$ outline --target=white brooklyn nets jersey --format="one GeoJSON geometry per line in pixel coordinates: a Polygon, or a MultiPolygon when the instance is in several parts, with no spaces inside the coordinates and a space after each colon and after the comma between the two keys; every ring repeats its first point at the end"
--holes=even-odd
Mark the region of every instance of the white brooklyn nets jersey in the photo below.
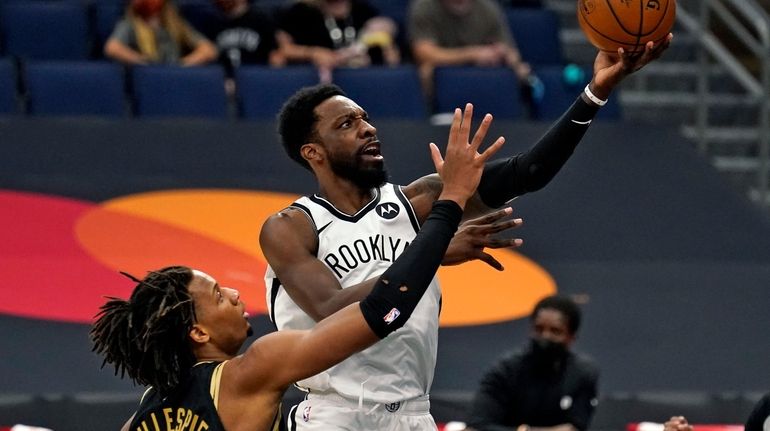
{"type": "MultiPolygon", "coordinates": [[[[406,325],[376,344],[324,372],[297,383],[312,392],[334,392],[356,401],[362,393],[365,400],[381,403],[390,403],[427,394],[432,383],[437,352],[438,321],[441,293],[435,277],[406,325]]],[[[412,207],[398,185],[387,184],[375,191],[374,199],[354,215],[347,215],[336,209],[331,203],[316,195],[301,198],[290,206],[300,210],[310,218],[316,229],[319,244],[317,258],[323,262],[344,288],[354,285],[383,273],[404,250],[416,235],[419,225],[412,207]]],[[[268,309],[271,319],[279,329],[309,329],[316,323],[294,303],[280,284],[272,268],[268,266],[265,278],[268,309]]]]}

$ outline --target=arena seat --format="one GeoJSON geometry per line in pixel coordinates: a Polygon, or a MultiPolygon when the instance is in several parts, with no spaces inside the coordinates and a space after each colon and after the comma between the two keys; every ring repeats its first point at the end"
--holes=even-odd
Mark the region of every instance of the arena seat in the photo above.
{"type": "Polygon", "coordinates": [[[121,1],[109,0],[95,0],[93,6],[94,51],[96,58],[103,57],[103,48],[105,43],[111,34],[115,27],[122,17],[124,12],[124,6],[121,1]]]}
{"type": "Polygon", "coordinates": [[[86,6],[78,2],[58,2],[33,0],[3,2],[0,12],[0,27],[4,34],[5,53],[25,59],[64,60],[83,60],[88,58],[90,47],[89,30],[86,6]]]}
{"type": "Polygon", "coordinates": [[[528,8],[507,8],[505,12],[508,23],[523,59],[535,67],[542,65],[562,64],[564,62],[560,38],[560,29],[558,17],[554,11],[548,9],[528,8]]]}
{"type": "Polygon", "coordinates": [[[223,119],[228,117],[227,100],[224,87],[224,70],[218,66],[203,66],[191,68],[174,66],[143,66],[133,68],[131,73],[135,106],[134,113],[140,117],[206,117],[223,119]]]}
{"type": "Polygon", "coordinates": [[[476,117],[490,112],[496,118],[505,119],[519,119],[523,112],[520,99],[520,87],[516,76],[511,69],[504,67],[493,68],[473,67],[440,67],[435,70],[434,79],[435,109],[437,113],[451,112],[458,107],[463,108],[467,102],[473,103],[476,117]]]}
{"type": "Polygon", "coordinates": [[[18,112],[18,107],[16,97],[16,73],[14,64],[12,60],[8,58],[0,58],[0,114],[10,114],[18,112]]]}
{"type": "Polygon", "coordinates": [[[385,16],[391,18],[395,23],[397,27],[397,33],[395,41],[401,52],[402,62],[412,60],[412,54],[408,37],[408,7],[411,0],[370,0],[370,2],[379,12],[381,16],[385,16]]]}
{"type": "Polygon", "coordinates": [[[342,88],[348,95],[352,99],[365,109],[370,116],[376,118],[386,118],[423,119],[427,118],[427,106],[422,91],[417,71],[414,66],[392,67],[344,68],[335,69],[333,76],[333,82],[342,88]]]}
{"type": "Polygon", "coordinates": [[[33,115],[52,115],[79,116],[84,115],[121,117],[127,114],[125,91],[124,68],[116,63],[85,61],[34,61],[24,64],[27,92],[27,112],[33,115]]]}
{"type": "Polygon", "coordinates": [[[263,66],[242,66],[236,70],[236,85],[240,116],[247,119],[273,119],[276,115],[287,98],[300,88],[318,83],[318,74],[315,68],[308,66],[295,66],[277,69],[263,66]]]}
{"type": "Polygon", "coordinates": [[[410,1],[408,0],[370,0],[370,3],[379,11],[381,15],[389,17],[399,24],[404,24],[406,21],[408,8],[410,1]]]}
{"type": "MultiPolygon", "coordinates": [[[[592,70],[590,66],[581,67],[575,66],[571,68],[573,82],[565,78],[565,67],[560,65],[551,65],[538,68],[535,72],[544,84],[543,98],[539,101],[535,118],[539,120],[553,120],[559,118],[562,114],[575,100],[583,90],[586,84],[591,80],[592,70]]],[[[596,118],[608,120],[620,120],[622,115],[619,99],[620,88],[615,88],[607,104],[599,110],[596,118]]]]}
{"type": "Polygon", "coordinates": [[[211,30],[208,27],[211,23],[219,17],[220,13],[218,9],[211,0],[179,0],[176,2],[180,13],[194,28],[205,33],[211,30]]]}

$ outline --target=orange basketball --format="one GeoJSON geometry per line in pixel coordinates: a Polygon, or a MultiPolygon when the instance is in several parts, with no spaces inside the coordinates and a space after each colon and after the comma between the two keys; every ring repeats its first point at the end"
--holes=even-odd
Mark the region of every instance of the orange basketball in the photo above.
{"type": "Polygon", "coordinates": [[[578,0],[577,15],[581,27],[590,42],[598,48],[604,51],[616,52],[620,46],[628,52],[634,52],[643,50],[646,43],[650,41],[657,43],[664,40],[669,33],[675,21],[676,7],[676,0],[578,0]]]}

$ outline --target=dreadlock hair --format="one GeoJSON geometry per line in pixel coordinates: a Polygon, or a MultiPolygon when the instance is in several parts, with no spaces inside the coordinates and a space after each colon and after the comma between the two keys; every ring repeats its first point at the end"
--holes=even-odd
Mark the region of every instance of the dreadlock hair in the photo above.
{"type": "Polygon", "coordinates": [[[581,311],[577,304],[571,299],[565,296],[554,295],[546,297],[537,303],[530,317],[531,322],[535,320],[539,312],[544,309],[552,309],[561,313],[566,319],[567,323],[567,327],[571,335],[575,335],[580,327],[581,321],[581,311]]]}
{"type": "Polygon", "coordinates": [[[182,266],[172,266],[151,272],[141,281],[128,274],[121,273],[137,283],[128,301],[112,297],[101,307],[90,333],[94,352],[104,357],[102,368],[108,363],[115,367],[115,374],[122,378],[127,374],[137,385],[152,386],[162,394],[166,394],[185,380],[196,360],[188,336],[189,332],[196,320],[194,305],[188,287],[193,278],[192,269],[182,266]]]}
{"type": "Polygon", "coordinates": [[[278,115],[278,132],[281,137],[282,144],[289,157],[310,171],[310,165],[301,155],[300,148],[312,139],[315,133],[315,126],[318,119],[314,111],[316,107],[326,100],[336,95],[346,96],[343,90],[332,84],[321,84],[310,87],[305,87],[296,92],[283,106],[278,115]]]}

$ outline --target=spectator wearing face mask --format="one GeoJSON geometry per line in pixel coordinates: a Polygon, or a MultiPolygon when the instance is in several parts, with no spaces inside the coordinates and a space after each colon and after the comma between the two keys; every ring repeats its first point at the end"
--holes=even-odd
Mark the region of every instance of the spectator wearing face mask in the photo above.
{"type": "Polygon", "coordinates": [[[485,374],[475,395],[468,424],[468,430],[489,431],[519,430],[582,431],[587,430],[597,402],[598,369],[592,361],[570,351],[580,325],[581,313],[577,305],[569,297],[551,296],[539,301],[530,317],[531,333],[529,344],[522,350],[505,356],[485,374]]]}
{"type": "Polygon", "coordinates": [[[124,17],[116,25],[104,48],[105,56],[121,63],[131,65],[158,64],[173,64],[185,66],[202,65],[217,59],[217,50],[215,46],[181,17],[175,7],[168,0],[131,0],[128,4],[124,17]]]}

